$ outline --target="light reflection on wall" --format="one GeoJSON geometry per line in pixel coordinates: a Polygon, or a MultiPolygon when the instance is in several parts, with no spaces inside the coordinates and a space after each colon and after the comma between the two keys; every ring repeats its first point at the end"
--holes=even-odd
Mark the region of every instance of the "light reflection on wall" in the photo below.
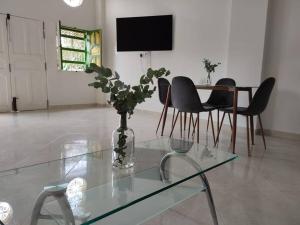
{"type": "Polygon", "coordinates": [[[61,138],[62,143],[60,144],[62,145],[61,158],[67,158],[76,156],[81,155],[87,153],[95,152],[99,152],[104,149],[103,148],[100,143],[97,142],[99,141],[94,141],[86,139],[82,137],[78,137],[78,135],[71,135],[61,138]]]}
{"type": "Polygon", "coordinates": [[[10,204],[6,202],[0,202],[0,219],[4,225],[8,225],[12,221],[13,215],[13,210],[10,204]]]}
{"type": "Polygon", "coordinates": [[[83,177],[87,175],[87,171],[88,167],[87,157],[85,156],[82,158],[77,162],[75,162],[71,160],[65,160],[64,165],[64,176],[72,178],[75,177],[83,177]]]}
{"type": "Polygon", "coordinates": [[[76,156],[73,161],[71,157],[72,157],[83,154],[88,152],[88,140],[81,139],[77,140],[74,140],[69,143],[64,144],[64,149],[63,153],[62,158],[71,158],[64,161],[64,171],[61,172],[63,172],[65,176],[78,177],[82,177],[86,175],[87,171],[87,157],[83,157],[78,160],[77,160],[76,156]]]}
{"type": "Polygon", "coordinates": [[[72,140],[71,143],[68,143],[64,144],[64,150],[63,155],[64,153],[64,158],[71,157],[77,155],[83,154],[88,152],[88,140],[80,139],[78,140],[72,140]]]}

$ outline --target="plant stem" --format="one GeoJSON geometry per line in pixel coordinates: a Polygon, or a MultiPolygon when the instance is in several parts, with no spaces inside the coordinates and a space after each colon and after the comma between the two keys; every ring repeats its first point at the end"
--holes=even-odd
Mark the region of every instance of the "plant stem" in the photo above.
{"type": "Polygon", "coordinates": [[[120,116],[121,114],[120,123],[120,128],[124,129],[125,131],[127,128],[127,113],[121,113],[120,116]]]}

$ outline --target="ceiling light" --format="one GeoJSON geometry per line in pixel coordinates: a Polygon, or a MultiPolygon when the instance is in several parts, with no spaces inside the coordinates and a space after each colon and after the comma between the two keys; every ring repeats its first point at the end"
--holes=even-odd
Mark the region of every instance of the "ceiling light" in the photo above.
{"type": "Polygon", "coordinates": [[[65,3],[71,7],[76,7],[80,6],[83,2],[83,0],[64,0],[65,3]]]}

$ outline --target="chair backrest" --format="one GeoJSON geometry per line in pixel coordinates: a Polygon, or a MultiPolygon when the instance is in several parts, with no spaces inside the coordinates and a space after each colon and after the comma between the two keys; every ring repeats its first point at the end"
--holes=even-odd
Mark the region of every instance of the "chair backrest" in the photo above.
{"type": "MultiPolygon", "coordinates": [[[[233,105],[233,92],[223,91],[217,90],[213,90],[207,102],[207,103],[212,105],[219,106],[229,107],[233,105]]],[[[218,80],[216,84],[215,85],[229,86],[233,87],[236,86],[236,81],[230,78],[223,78],[219,80],[218,80]]]]}
{"type": "Polygon", "coordinates": [[[193,112],[195,113],[203,111],[203,107],[197,91],[195,86],[193,82],[190,78],[182,76],[178,76],[178,77],[173,78],[172,82],[171,91],[172,100],[173,106],[182,112],[193,112]]]}
{"type": "MultiPolygon", "coordinates": [[[[167,79],[163,78],[158,78],[158,87],[159,99],[162,105],[163,104],[164,106],[167,95],[168,89],[171,84],[170,83],[167,79]]],[[[172,101],[170,97],[168,106],[172,106],[172,101]]]]}
{"type": "Polygon", "coordinates": [[[271,77],[263,81],[256,92],[248,108],[248,111],[250,114],[257,115],[263,112],[267,106],[269,99],[275,83],[275,78],[271,77]]]}

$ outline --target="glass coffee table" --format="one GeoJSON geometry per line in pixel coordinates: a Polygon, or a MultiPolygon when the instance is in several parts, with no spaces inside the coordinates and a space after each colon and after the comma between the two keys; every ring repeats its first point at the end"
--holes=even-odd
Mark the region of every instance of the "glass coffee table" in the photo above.
{"type": "Polygon", "coordinates": [[[210,148],[190,141],[165,138],[160,138],[135,144],[136,156],[134,168],[122,170],[113,169],[111,163],[111,149],[41,164],[9,171],[0,172],[0,202],[5,202],[10,204],[13,214],[6,218],[10,222],[5,224],[84,224],[129,225],[141,224],[153,217],[201,192],[205,192],[212,217],[212,224],[218,225],[217,216],[209,184],[204,172],[211,170],[235,159],[236,155],[218,149],[210,148]]]}

